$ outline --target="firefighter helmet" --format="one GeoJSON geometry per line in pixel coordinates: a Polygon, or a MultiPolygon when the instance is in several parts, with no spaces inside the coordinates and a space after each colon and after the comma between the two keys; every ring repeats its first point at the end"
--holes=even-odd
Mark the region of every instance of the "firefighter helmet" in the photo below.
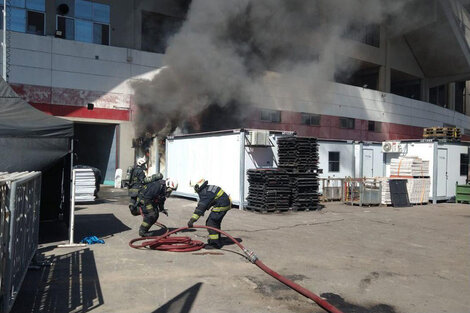
{"type": "Polygon", "coordinates": [[[168,178],[165,182],[166,188],[166,197],[169,197],[173,191],[177,190],[178,186],[178,182],[176,180],[168,178]]]}
{"type": "Polygon", "coordinates": [[[208,184],[208,181],[203,178],[200,179],[193,184],[192,184],[196,193],[198,192],[208,184]]]}
{"type": "Polygon", "coordinates": [[[145,157],[140,157],[142,158],[138,158],[136,163],[137,163],[138,166],[142,166],[147,162],[145,157]]]}
{"type": "Polygon", "coordinates": [[[168,178],[167,180],[166,178],[166,187],[167,189],[171,189],[172,191],[177,190],[178,186],[178,182],[176,180],[168,178]]]}

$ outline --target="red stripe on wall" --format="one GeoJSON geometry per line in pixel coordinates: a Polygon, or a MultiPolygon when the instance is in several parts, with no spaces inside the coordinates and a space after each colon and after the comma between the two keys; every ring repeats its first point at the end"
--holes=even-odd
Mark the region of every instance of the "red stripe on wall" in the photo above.
{"type": "Polygon", "coordinates": [[[41,103],[30,103],[33,107],[46,113],[54,116],[73,117],[86,118],[99,119],[116,120],[129,121],[129,111],[127,110],[106,109],[102,108],[95,108],[92,110],[88,110],[87,107],[64,105],[41,103]]]}
{"type": "Polygon", "coordinates": [[[285,111],[281,112],[281,123],[272,123],[260,121],[258,118],[259,114],[254,111],[247,120],[245,127],[257,129],[282,130],[294,131],[301,136],[310,136],[325,139],[354,140],[361,141],[379,141],[409,139],[423,139],[423,128],[414,126],[397,124],[391,123],[381,122],[381,130],[377,132],[368,130],[368,120],[355,119],[355,125],[354,129],[348,129],[340,128],[340,117],[336,116],[322,115],[319,126],[302,125],[301,113],[285,111]]]}

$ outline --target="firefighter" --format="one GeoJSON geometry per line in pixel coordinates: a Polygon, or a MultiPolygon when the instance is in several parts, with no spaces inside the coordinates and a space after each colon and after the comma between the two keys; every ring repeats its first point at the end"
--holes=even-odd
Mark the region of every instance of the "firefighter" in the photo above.
{"type": "Polygon", "coordinates": [[[139,215],[139,212],[137,204],[137,197],[140,189],[142,188],[143,184],[162,179],[161,173],[155,174],[150,177],[146,177],[145,171],[147,162],[145,157],[140,157],[142,158],[137,159],[136,165],[128,168],[126,178],[128,182],[128,195],[130,198],[129,203],[129,207],[131,214],[135,216],[139,215]]]}
{"type": "Polygon", "coordinates": [[[160,212],[168,216],[168,211],[165,209],[164,204],[166,200],[171,194],[171,193],[177,189],[178,184],[175,180],[169,179],[163,180],[161,179],[146,183],[145,182],[139,192],[137,199],[139,208],[143,216],[143,220],[139,230],[139,236],[146,237],[150,235],[148,231],[153,224],[157,221],[160,212]]]}
{"type": "MultiPolygon", "coordinates": [[[[194,184],[194,189],[199,197],[199,201],[194,213],[188,222],[188,227],[193,227],[193,225],[200,217],[204,215],[205,211],[213,207],[206,221],[206,226],[210,226],[219,229],[221,228],[221,223],[228,210],[231,210],[231,199],[220,187],[213,185],[208,185],[208,181],[204,179],[201,179],[194,184]]],[[[209,234],[208,243],[205,247],[207,249],[220,249],[222,246],[219,232],[208,229],[209,234]]]]}

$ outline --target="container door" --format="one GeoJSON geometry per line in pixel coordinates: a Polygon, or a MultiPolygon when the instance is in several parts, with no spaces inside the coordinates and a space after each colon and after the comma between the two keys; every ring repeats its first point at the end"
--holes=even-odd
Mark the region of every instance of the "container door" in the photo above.
{"type": "Polygon", "coordinates": [[[438,160],[437,164],[438,168],[437,187],[437,197],[446,197],[447,195],[447,182],[448,178],[447,167],[447,156],[448,152],[447,149],[438,149],[438,160]]]}
{"type": "Polygon", "coordinates": [[[373,164],[373,159],[374,161],[373,155],[374,157],[374,151],[371,149],[364,149],[363,152],[363,177],[374,177],[373,164]]]}

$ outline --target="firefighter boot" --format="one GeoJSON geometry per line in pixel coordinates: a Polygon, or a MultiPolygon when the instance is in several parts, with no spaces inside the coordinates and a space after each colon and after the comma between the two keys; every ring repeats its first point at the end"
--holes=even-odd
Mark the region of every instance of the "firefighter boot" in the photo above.
{"type": "Polygon", "coordinates": [[[147,231],[149,230],[141,226],[139,229],[139,236],[142,237],[148,237],[153,235],[149,232],[147,231]]]}
{"type": "Polygon", "coordinates": [[[203,247],[206,249],[220,249],[222,247],[220,241],[220,239],[208,239],[208,243],[203,247]]]}

